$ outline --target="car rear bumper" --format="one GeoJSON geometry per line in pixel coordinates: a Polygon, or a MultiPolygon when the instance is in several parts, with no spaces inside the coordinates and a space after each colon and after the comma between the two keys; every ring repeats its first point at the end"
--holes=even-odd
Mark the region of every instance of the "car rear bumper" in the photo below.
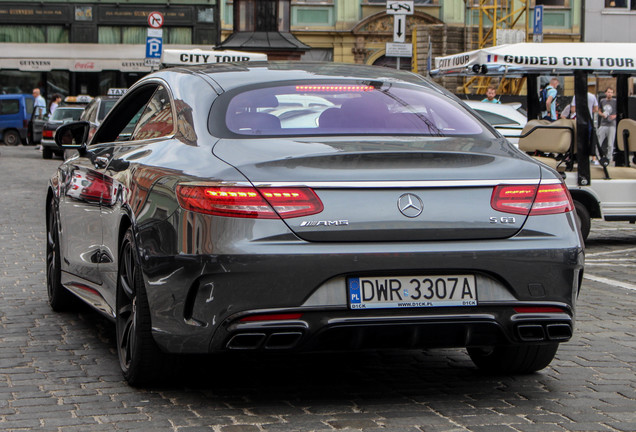
{"type": "Polygon", "coordinates": [[[412,349],[448,347],[472,347],[532,343],[564,342],[572,338],[573,320],[569,313],[530,314],[517,314],[512,307],[503,306],[485,307],[465,311],[437,311],[426,313],[409,312],[409,315],[399,315],[390,311],[376,312],[366,316],[354,316],[344,311],[321,311],[304,313],[300,319],[275,321],[247,322],[236,319],[216,333],[211,345],[211,351],[227,350],[231,351],[252,350],[267,351],[296,350],[307,351],[385,349],[412,349]]]}
{"type": "Polygon", "coordinates": [[[63,150],[58,147],[54,140],[45,139],[43,138],[40,142],[42,148],[49,148],[53,150],[62,152],[63,150]]]}
{"type": "Polygon", "coordinates": [[[536,241],[533,236],[487,242],[471,242],[396,244],[305,244],[298,250],[289,246],[284,254],[280,245],[258,246],[258,252],[250,255],[225,255],[149,257],[144,261],[144,273],[151,310],[155,340],[165,351],[179,353],[202,353],[232,350],[268,350],[272,349],[313,350],[455,346],[473,346],[499,344],[563,342],[571,337],[575,319],[575,304],[582,278],[584,256],[576,232],[536,241]],[[353,310],[347,305],[346,276],[373,275],[460,274],[467,273],[477,275],[478,306],[353,310]],[[247,315],[301,313],[300,319],[277,321],[240,321],[247,315]],[[560,308],[562,313],[535,314],[515,313],[516,306],[548,306],[560,308]]]}

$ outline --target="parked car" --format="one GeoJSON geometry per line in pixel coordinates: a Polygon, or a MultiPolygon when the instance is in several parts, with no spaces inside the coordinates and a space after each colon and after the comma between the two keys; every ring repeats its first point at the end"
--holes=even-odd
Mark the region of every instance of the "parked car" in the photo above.
{"type": "Polygon", "coordinates": [[[14,146],[26,142],[28,124],[33,108],[34,100],[32,95],[28,94],[0,94],[0,137],[5,145],[9,145],[14,146]]]}
{"type": "Polygon", "coordinates": [[[121,95],[116,93],[108,95],[95,97],[86,107],[81,117],[81,120],[88,121],[91,125],[89,134],[89,138],[93,136],[93,135],[108,113],[119,99],[121,95]]]}
{"type": "Polygon", "coordinates": [[[59,126],[65,123],[79,120],[84,108],[80,106],[60,106],[53,113],[43,127],[41,144],[42,156],[45,159],[51,159],[53,154],[59,156],[63,156],[64,152],[55,142],[54,137],[54,133],[59,126]]]}
{"type": "Polygon", "coordinates": [[[518,146],[519,137],[527,121],[527,114],[520,103],[509,103],[501,104],[469,100],[464,102],[493,126],[514,145],[518,146]]]}
{"type": "MultiPolygon", "coordinates": [[[[29,141],[29,144],[40,144],[42,140],[44,127],[49,120],[49,115],[47,111],[47,114],[41,118],[32,118],[32,136],[29,141]]],[[[93,98],[87,95],[79,95],[75,96],[66,96],[60,106],[86,107],[93,98]]]]}
{"type": "Polygon", "coordinates": [[[267,352],[465,347],[477,367],[496,373],[529,373],[548,366],[560,345],[573,335],[576,301],[583,273],[584,254],[570,196],[558,173],[521,153],[455,97],[424,77],[387,68],[337,63],[260,63],[165,69],[143,77],[118,102],[89,141],[90,122],[82,121],[59,126],[54,138],[63,149],[76,149],[79,155],[61,164],[49,184],[46,196],[48,297],[53,310],[70,309],[78,297],[114,321],[118,356],[125,379],[133,386],[160,381],[171,370],[174,353],[267,352]],[[314,120],[285,126],[272,111],[289,94],[295,99],[320,97],[330,101],[314,113],[314,120]]]}

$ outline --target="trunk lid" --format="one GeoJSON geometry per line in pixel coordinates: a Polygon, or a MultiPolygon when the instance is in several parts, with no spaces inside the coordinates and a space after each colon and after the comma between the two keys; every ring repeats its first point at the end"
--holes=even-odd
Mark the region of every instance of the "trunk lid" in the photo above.
{"type": "Polygon", "coordinates": [[[539,184],[540,168],[501,140],[485,141],[463,138],[415,137],[375,138],[368,137],[363,141],[321,138],[319,142],[308,139],[221,140],[214,147],[214,154],[240,171],[256,186],[310,186],[324,204],[324,210],[317,215],[285,219],[286,223],[295,234],[306,241],[412,241],[494,239],[510,237],[520,229],[527,217],[499,212],[491,207],[490,200],[494,186],[498,184],[539,184]]]}

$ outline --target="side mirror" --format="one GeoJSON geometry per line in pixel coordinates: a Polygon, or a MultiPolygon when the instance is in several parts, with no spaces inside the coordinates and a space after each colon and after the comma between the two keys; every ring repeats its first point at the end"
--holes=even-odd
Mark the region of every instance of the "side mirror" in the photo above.
{"type": "Polygon", "coordinates": [[[90,128],[90,123],[86,121],[78,121],[76,122],[67,123],[57,128],[54,139],[57,145],[61,148],[66,150],[69,149],[75,149],[80,151],[80,154],[84,149],[88,141],[88,137],[90,128]]]}

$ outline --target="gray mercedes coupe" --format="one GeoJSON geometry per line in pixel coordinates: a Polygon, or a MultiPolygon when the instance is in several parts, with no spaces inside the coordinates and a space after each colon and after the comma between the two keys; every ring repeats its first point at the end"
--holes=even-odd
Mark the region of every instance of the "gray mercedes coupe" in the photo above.
{"type": "Polygon", "coordinates": [[[176,354],[234,352],[295,352],[452,347],[465,348],[478,368],[497,373],[530,373],[546,367],[553,360],[559,344],[572,338],[576,303],[583,275],[584,253],[570,195],[558,173],[521,153],[454,96],[420,75],[377,67],[335,63],[263,62],[164,69],[139,80],[118,102],[89,141],[89,123],[71,122],[57,129],[55,141],[64,150],[76,149],[77,155],[62,163],[48,185],[46,200],[47,240],[47,286],[50,305],[56,311],[72,309],[79,298],[115,322],[118,354],[124,376],[132,386],[158,382],[173,365],[176,354]]]}

